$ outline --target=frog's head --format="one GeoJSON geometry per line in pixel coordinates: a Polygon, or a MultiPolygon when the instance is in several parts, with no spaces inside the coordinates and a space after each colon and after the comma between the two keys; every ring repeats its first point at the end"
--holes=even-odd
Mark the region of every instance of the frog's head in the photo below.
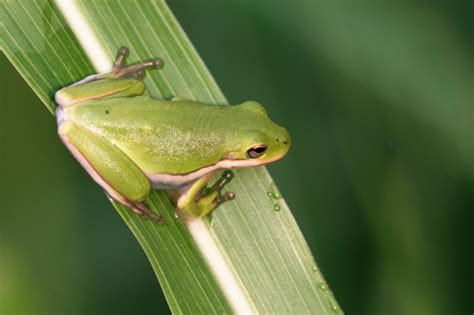
{"type": "Polygon", "coordinates": [[[227,152],[226,161],[227,159],[226,167],[249,167],[262,165],[270,163],[280,159],[286,155],[291,145],[291,139],[286,129],[276,124],[270,120],[266,111],[262,105],[253,101],[249,101],[234,107],[235,111],[231,128],[236,132],[232,146],[232,149],[227,152]]]}

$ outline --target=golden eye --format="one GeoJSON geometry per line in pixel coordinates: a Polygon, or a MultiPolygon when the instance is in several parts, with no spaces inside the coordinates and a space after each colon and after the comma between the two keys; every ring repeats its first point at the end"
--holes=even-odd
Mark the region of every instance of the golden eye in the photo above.
{"type": "Polygon", "coordinates": [[[253,147],[248,150],[247,151],[247,155],[248,157],[254,159],[252,158],[256,158],[260,157],[266,150],[268,148],[264,145],[258,145],[253,147]]]}

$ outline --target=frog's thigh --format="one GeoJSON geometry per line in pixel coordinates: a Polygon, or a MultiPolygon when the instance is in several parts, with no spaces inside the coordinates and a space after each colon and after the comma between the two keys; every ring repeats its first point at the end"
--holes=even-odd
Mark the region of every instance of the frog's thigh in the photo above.
{"type": "Polygon", "coordinates": [[[142,201],[149,193],[150,189],[150,185],[149,181],[144,174],[126,154],[105,139],[82,127],[72,122],[68,121],[61,124],[58,130],[61,139],[72,153],[93,178],[112,198],[129,207],[134,203],[142,201]]]}

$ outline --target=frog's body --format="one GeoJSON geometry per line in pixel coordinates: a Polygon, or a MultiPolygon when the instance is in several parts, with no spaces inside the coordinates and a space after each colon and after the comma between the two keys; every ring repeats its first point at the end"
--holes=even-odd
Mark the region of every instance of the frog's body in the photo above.
{"type": "Polygon", "coordinates": [[[142,96],[144,84],[132,76],[151,63],[141,64],[122,69],[123,50],[112,73],[89,77],[56,93],[58,130],[63,141],[78,160],[111,197],[138,212],[153,216],[142,202],[149,192],[150,187],[176,190],[178,211],[185,217],[190,218],[205,215],[223,201],[233,198],[233,193],[221,196],[219,190],[226,180],[222,180],[219,188],[205,195],[200,191],[218,170],[230,168],[259,166],[280,159],[288,151],[290,139],[286,130],[272,122],[261,105],[255,102],[248,102],[235,106],[217,106],[179,99],[168,101],[154,99],[148,96],[142,96]]]}

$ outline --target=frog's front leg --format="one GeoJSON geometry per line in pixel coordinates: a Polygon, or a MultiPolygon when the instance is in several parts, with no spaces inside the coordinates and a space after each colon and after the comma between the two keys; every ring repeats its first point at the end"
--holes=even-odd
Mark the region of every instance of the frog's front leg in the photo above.
{"type": "Polygon", "coordinates": [[[149,180],[138,166],[124,153],[118,148],[105,139],[82,127],[71,121],[64,121],[59,127],[58,132],[63,142],[80,163],[92,177],[107,193],[112,198],[118,202],[128,207],[141,216],[144,216],[156,221],[160,224],[164,223],[163,217],[149,210],[143,202],[148,195],[151,188],[149,180]]]}
{"type": "Polygon", "coordinates": [[[195,182],[177,192],[177,199],[176,203],[178,214],[184,218],[191,219],[204,216],[209,213],[223,203],[227,201],[235,198],[235,194],[232,192],[221,193],[221,191],[226,184],[230,182],[233,177],[233,173],[229,170],[223,172],[221,176],[211,187],[207,187],[207,185],[211,179],[215,176],[215,173],[211,173],[201,178],[195,182]]]}

